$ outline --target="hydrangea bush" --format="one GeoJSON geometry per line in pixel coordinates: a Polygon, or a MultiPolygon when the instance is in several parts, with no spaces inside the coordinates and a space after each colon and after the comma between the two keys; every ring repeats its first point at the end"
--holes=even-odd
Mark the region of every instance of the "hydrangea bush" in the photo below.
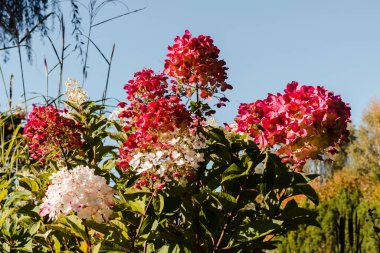
{"type": "MultiPolygon", "coordinates": [[[[11,138],[2,139],[4,154],[1,161],[0,202],[0,248],[2,252],[244,252],[258,252],[276,248],[276,236],[283,235],[303,224],[318,226],[315,213],[299,206],[295,197],[303,195],[317,206],[319,197],[309,183],[317,175],[307,175],[302,172],[302,166],[309,159],[323,159],[325,153],[334,153],[348,137],[347,124],[350,120],[350,108],[340,97],[321,87],[306,86],[293,82],[287,85],[284,94],[270,95],[266,99],[240,105],[235,122],[224,127],[216,125],[210,116],[229,101],[223,92],[233,88],[227,81],[226,63],[219,58],[219,50],[209,36],[193,37],[187,30],[182,37],[177,37],[169,49],[163,70],[159,73],[148,68],[141,70],[125,85],[126,99],[118,104],[111,113],[101,104],[90,100],[85,92],[71,79],[67,84],[67,98],[62,109],[53,103],[34,107],[26,120],[24,131],[22,123],[15,127],[11,138]]],[[[7,125],[1,116],[1,127],[7,125]]]]}

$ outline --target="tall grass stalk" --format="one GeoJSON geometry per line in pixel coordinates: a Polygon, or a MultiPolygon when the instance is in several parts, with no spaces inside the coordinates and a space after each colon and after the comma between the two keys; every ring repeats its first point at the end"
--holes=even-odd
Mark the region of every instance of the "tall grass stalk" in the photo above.
{"type": "Polygon", "coordinates": [[[62,103],[61,102],[62,89],[63,75],[64,58],[65,44],[65,28],[63,14],[60,19],[60,21],[62,32],[62,46],[60,62],[61,62],[60,66],[59,81],[59,90],[58,95],[59,99],[58,100],[58,104],[62,103]]]}
{"type": "Polygon", "coordinates": [[[87,39],[86,45],[85,58],[82,73],[82,89],[84,86],[84,84],[87,77],[87,65],[89,54],[89,45],[92,43],[91,38],[93,32],[93,28],[102,24],[104,24],[108,22],[140,11],[146,8],[146,7],[134,10],[135,11],[129,11],[129,9],[127,5],[120,1],[116,0],[108,0],[100,1],[98,4],[98,0],[91,0],[89,5],[84,7],[88,10],[89,18],[89,26],[88,30],[87,35],[88,36],[84,35],[87,39]],[[120,4],[122,5],[126,8],[128,12],[109,18],[94,24],[95,19],[97,15],[105,6],[110,5],[108,4],[114,4],[116,5],[120,4]]]}
{"type": "Polygon", "coordinates": [[[103,93],[102,102],[103,107],[105,104],[105,102],[107,94],[108,87],[109,81],[110,72],[113,58],[114,53],[115,49],[115,45],[114,43],[111,54],[110,59],[107,63],[108,63],[108,67],[106,83],[105,88],[103,93]]]}
{"type": "Polygon", "coordinates": [[[45,72],[46,84],[46,100],[50,99],[49,98],[49,73],[47,61],[45,56],[44,58],[44,68],[45,72]]]}
{"type": "Polygon", "coordinates": [[[7,99],[8,105],[9,103],[9,96],[5,80],[1,65],[0,66],[0,72],[2,80],[4,86],[5,94],[7,99]]]}
{"type": "Polygon", "coordinates": [[[23,64],[21,50],[19,39],[17,37],[17,42],[18,54],[20,67],[22,80],[23,91],[24,103],[25,111],[27,114],[27,104],[26,100],[27,100],[26,96],[26,92],[24,76],[23,64]]]}

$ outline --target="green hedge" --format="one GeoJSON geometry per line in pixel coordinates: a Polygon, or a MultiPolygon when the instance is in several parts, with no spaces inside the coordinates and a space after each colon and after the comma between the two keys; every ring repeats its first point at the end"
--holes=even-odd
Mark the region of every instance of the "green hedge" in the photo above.
{"type": "Polygon", "coordinates": [[[306,253],[347,252],[380,252],[379,228],[380,206],[380,201],[376,200],[372,201],[365,200],[359,189],[352,192],[345,189],[341,189],[337,196],[320,204],[316,209],[319,214],[317,218],[321,226],[320,228],[311,226],[300,226],[298,230],[290,232],[286,237],[282,238],[282,241],[278,248],[278,252],[302,252],[306,253]],[[373,210],[372,218],[368,210],[373,210]]]}

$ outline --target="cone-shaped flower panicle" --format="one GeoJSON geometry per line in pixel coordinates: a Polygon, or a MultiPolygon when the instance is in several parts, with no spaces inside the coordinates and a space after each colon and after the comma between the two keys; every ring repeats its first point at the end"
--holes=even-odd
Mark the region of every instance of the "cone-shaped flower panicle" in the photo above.
{"type": "Polygon", "coordinates": [[[176,184],[184,186],[193,181],[200,163],[204,161],[204,156],[202,149],[206,148],[204,138],[189,131],[174,130],[158,134],[157,142],[161,145],[152,146],[147,149],[143,148],[137,148],[130,152],[126,152],[124,148],[120,150],[121,156],[120,166],[123,162],[125,167],[131,170],[136,174],[141,175],[144,179],[137,182],[135,187],[139,188],[142,186],[153,186],[157,188],[161,188],[168,184],[176,184]]]}
{"type": "Polygon", "coordinates": [[[194,133],[193,123],[193,119],[190,112],[186,108],[178,94],[171,92],[165,78],[162,74],[155,74],[152,70],[146,69],[135,74],[135,78],[127,83],[124,88],[127,92],[127,99],[131,102],[128,104],[123,102],[118,104],[121,110],[117,110],[117,114],[123,127],[128,136],[120,150],[120,159],[117,164],[126,171],[133,171],[141,176],[141,180],[136,185],[136,187],[152,184],[156,187],[161,188],[168,182],[179,182],[182,184],[194,178],[195,172],[199,165],[203,160],[203,154],[198,151],[203,148],[204,140],[194,133]]]}
{"type": "Polygon", "coordinates": [[[25,126],[24,132],[32,159],[38,160],[40,163],[45,164],[46,157],[49,153],[51,159],[62,157],[64,151],[66,153],[77,149],[82,145],[81,132],[82,126],[73,120],[63,116],[63,111],[58,109],[51,105],[47,106],[34,106],[32,112],[30,113],[25,126]]]}
{"type": "Polygon", "coordinates": [[[168,85],[167,81],[168,77],[161,73],[156,74],[152,69],[143,69],[143,70],[134,74],[134,79],[130,80],[124,87],[127,92],[127,99],[130,101],[138,101],[145,102],[154,101],[154,100],[164,96],[167,92],[168,85]]]}
{"type": "Polygon", "coordinates": [[[89,100],[88,94],[87,93],[83,88],[78,85],[77,80],[76,80],[69,78],[67,82],[65,82],[66,88],[65,94],[67,95],[67,101],[77,106],[79,106],[83,103],[89,100]]]}
{"type": "Polygon", "coordinates": [[[57,218],[60,214],[67,215],[74,211],[79,218],[89,220],[93,219],[97,222],[107,221],[112,213],[112,207],[114,204],[113,196],[114,192],[103,177],[95,175],[93,170],[86,166],[78,166],[71,170],[64,168],[50,176],[51,182],[48,188],[43,199],[43,202],[40,206],[40,216],[49,215],[50,218],[57,218]]]}
{"type": "Polygon", "coordinates": [[[193,37],[187,29],[182,37],[176,37],[173,45],[168,47],[169,52],[165,61],[165,69],[164,73],[176,79],[179,86],[184,88],[186,94],[190,96],[192,95],[196,86],[201,90],[200,94],[201,98],[205,98],[212,97],[215,93],[229,89],[232,89],[232,86],[226,82],[227,76],[226,70],[228,69],[224,60],[219,60],[219,54],[220,50],[215,46],[213,40],[210,36],[200,35],[197,37],[193,37]]]}

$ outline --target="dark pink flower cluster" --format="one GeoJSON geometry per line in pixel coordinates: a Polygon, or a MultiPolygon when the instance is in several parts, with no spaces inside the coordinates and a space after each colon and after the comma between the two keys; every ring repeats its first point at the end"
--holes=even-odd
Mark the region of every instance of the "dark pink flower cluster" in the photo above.
{"type": "Polygon", "coordinates": [[[141,176],[135,186],[138,188],[144,186],[164,187],[169,182],[176,182],[183,185],[192,180],[200,163],[204,161],[203,153],[197,152],[204,148],[204,139],[193,133],[197,122],[202,122],[205,115],[209,115],[215,112],[204,99],[213,97],[217,99],[217,107],[224,106],[228,100],[221,92],[233,87],[226,82],[227,77],[225,64],[224,60],[219,60],[219,50],[213,43],[212,37],[201,35],[193,38],[188,30],[183,37],[177,37],[173,46],[169,46],[164,72],[156,74],[150,69],[145,69],[135,74],[134,79],[129,81],[124,88],[127,92],[127,99],[129,103],[121,103],[116,111],[127,137],[120,150],[118,166],[126,171],[131,170],[141,176]],[[183,103],[182,98],[192,99],[195,91],[197,96],[197,103],[190,103],[190,110],[183,103]],[[167,83],[170,77],[171,84],[167,83]]]}
{"type": "Polygon", "coordinates": [[[124,145],[125,148],[130,151],[136,148],[147,148],[151,146],[156,146],[161,144],[158,141],[158,135],[168,132],[172,132],[178,129],[188,129],[192,121],[190,113],[186,108],[179,97],[174,95],[167,97],[162,97],[156,100],[145,103],[132,102],[130,106],[125,108],[118,116],[123,119],[123,130],[129,134],[128,138],[124,145]]]}
{"type": "Polygon", "coordinates": [[[152,69],[143,69],[143,70],[134,74],[134,79],[130,80],[124,87],[127,92],[127,99],[130,101],[152,101],[159,98],[164,96],[167,91],[168,86],[167,81],[168,77],[161,73],[156,75],[152,69]]]}
{"type": "Polygon", "coordinates": [[[155,74],[152,70],[148,69],[135,73],[135,79],[129,81],[124,87],[128,94],[127,99],[131,101],[128,106],[123,102],[119,103],[119,107],[123,108],[122,112],[118,115],[122,122],[124,132],[128,133],[128,137],[120,151],[120,160],[118,164],[121,168],[128,168],[128,163],[131,158],[128,154],[135,149],[144,149],[161,146],[163,145],[159,140],[159,135],[181,129],[188,129],[192,122],[191,114],[182,102],[179,96],[173,94],[169,94],[167,80],[162,74],[155,74]]]}
{"type": "Polygon", "coordinates": [[[283,157],[283,162],[293,163],[295,168],[303,165],[307,159],[318,159],[324,152],[335,153],[337,147],[347,140],[349,133],[347,129],[347,125],[350,121],[350,107],[342,101],[340,96],[334,94],[319,86],[312,86],[300,85],[296,82],[292,82],[287,85],[284,94],[269,94],[266,99],[257,101],[249,104],[241,104],[238,111],[238,115],[235,120],[238,126],[237,131],[249,133],[259,145],[260,148],[273,147],[277,147],[277,154],[283,157]]]}
{"type": "Polygon", "coordinates": [[[194,87],[198,86],[201,90],[200,94],[201,98],[211,97],[220,90],[224,91],[233,87],[226,82],[227,76],[226,71],[227,69],[225,61],[218,59],[220,50],[215,46],[211,37],[202,35],[193,38],[191,34],[187,29],[182,37],[176,37],[173,45],[168,47],[169,52],[167,55],[168,59],[165,60],[165,69],[164,73],[176,79],[180,85],[183,85],[188,96],[192,95],[194,91],[194,87]]]}
{"type": "Polygon", "coordinates": [[[29,115],[25,126],[24,133],[28,142],[29,150],[32,158],[43,164],[46,162],[46,155],[51,154],[51,158],[61,157],[62,153],[77,149],[82,145],[81,132],[81,125],[73,120],[65,117],[61,115],[62,111],[51,105],[47,106],[37,106],[33,105],[33,110],[29,115]]]}

